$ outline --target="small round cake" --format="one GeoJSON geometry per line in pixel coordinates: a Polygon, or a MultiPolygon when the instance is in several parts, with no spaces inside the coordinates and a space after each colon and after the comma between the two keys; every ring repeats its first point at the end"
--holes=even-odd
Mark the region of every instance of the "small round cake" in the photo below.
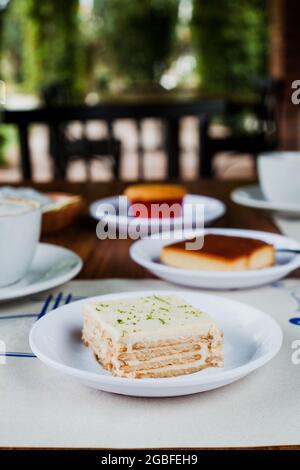
{"type": "Polygon", "coordinates": [[[183,198],[187,192],[185,187],[181,185],[171,184],[162,184],[156,183],[154,184],[146,183],[142,184],[130,185],[125,189],[124,194],[128,199],[129,205],[129,214],[135,217],[152,218],[169,218],[180,217],[182,214],[182,206],[183,198]]]}

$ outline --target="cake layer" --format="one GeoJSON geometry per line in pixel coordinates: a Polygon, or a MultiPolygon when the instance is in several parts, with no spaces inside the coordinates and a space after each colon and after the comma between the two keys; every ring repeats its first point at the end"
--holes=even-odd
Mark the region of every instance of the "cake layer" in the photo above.
{"type": "MultiPolygon", "coordinates": [[[[197,372],[205,369],[211,367],[223,367],[224,361],[222,353],[220,353],[220,356],[212,356],[205,361],[201,358],[193,361],[182,364],[170,364],[155,368],[146,368],[138,370],[134,369],[119,370],[117,374],[111,367],[107,369],[113,371],[114,375],[121,377],[138,378],[159,378],[174,377],[179,375],[183,375],[197,372]]],[[[103,365],[102,361],[96,357],[99,361],[101,365],[103,365]]]]}
{"type": "Polygon", "coordinates": [[[198,372],[205,369],[209,367],[222,367],[222,364],[216,364],[208,363],[205,365],[191,365],[184,368],[176,367],[178,368],[163,368],[160,370],[152,371],[148,371],[137,373],[133,378],[166,378],[175,377],[180,375],[184,375],[198,372]]]}

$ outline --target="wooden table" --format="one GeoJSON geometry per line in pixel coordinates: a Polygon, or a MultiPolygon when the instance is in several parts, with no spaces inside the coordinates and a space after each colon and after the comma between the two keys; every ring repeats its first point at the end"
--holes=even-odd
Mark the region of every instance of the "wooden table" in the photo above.
{"type": "MultiPolygon", "coordinates": [[[[88,214],[88,205],[93,201],[103,197],[122,193],[126,183],[117,182],[105,183],[75,183],[57,182],[49,184],[36,184],[35,187],[40,190],[66,191],[82,195],[86,203],[86,209],[77,222],[67,229],[56,234],[43,237],[42,241],[61,245],[75,251],[83,260],[85,266],[77,278],[86,279],[121,278],[150,278],[151,274],[131,261],[128,252],[132,240],[99,240],[96,236],[96,222],[88,214]]],[[[274,232],[279,231],[264,212],[246,208],[237,205],[230,200],[230,192],[241,183],[222,182],[210,180],[200,180],[196,182],[185,183],[191,193],[212,196],[220,199],[227,205],[227,212],[222,218],[215,222],[212,226],[223,227],[264,230],[274,232]]]]}
{"type": "MultiPolygon", "coordinates": [[[[56,244],[67,247],[75,251],[83,260],[85,266],[77,278],[86,279],[121,278],[151,278],[150,274],[130,260],[128,250],[133,241],[127,240],[111,240],[99,241],[96,236],[96,222],[88,214],[88,205],[96,199],[115,194],[120,194],[127,183],[116,182],[106,183],[77,183],[53,182],[53,183],[33,185],[39,190],[48,191],[66,191],[82,195],[85,199],[86,209],[78,221],[69,228],[54,235],[43,237],[42,241],[56,244]]],[[[220,199],[227,205],[227,212],[222,218],[215,222],[212,226],[263,230],[273,232],[279,232],[265,212],[239,206],[230,201],[230,192],[242,182],[222,182],[210,180],[201,180],[185,184],[191,193],[212,196],[220,199]]],[[[300,446],[278,446],[276,447],[265,447],[262,449],[300,449],[300,446]]],[[[293,277],[300,276],[300,271],[293,273],[293,277]]]]}

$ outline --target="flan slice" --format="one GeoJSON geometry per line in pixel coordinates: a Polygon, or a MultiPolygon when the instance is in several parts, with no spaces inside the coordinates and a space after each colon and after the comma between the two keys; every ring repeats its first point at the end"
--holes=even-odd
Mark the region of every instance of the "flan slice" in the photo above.
{"type": "MultiPolygon", "coordinates": [[[[170,266],[191,270],[212,271],[237,271],[256,270],[266,268],[275,264],[275,250],[273,246],[261,240],[249,238],[230,236],[226,236],[215,234],[209,234],[204,237],[204,243],[202,248],[194,250],[186,250],[186,241],[182,241],[162,248],[160,257],[162,262],[170,266]]],[[[187,240],[191,243],[196,242],[195,238],[192,240],[187,240]]]]}
{"type": "Polygon", "coordinates": [[[186,302],[183,298],[172,296],[149,295],[144,297],[109,301],[104,300],[96,303],[87,303],[84,307],[83,315],[84,319],[82,339],[84,343],[92,349],[96,358],[102,366],[116,376],[134,378],[158,378],[171,377],[195,372],[210,367],[223,367],[223,339],[222,332],[214,321],[207,315],[186,302]]]}
{"type": "Polygon", "coordinates": [[[185,187],[181,185],[171,184],[144,184],[129,185],[125,190],[124,194],[128,199],[130,206],[130,215],[135,217],[156,218],[169,218],[180,217],[182,214],[182,206],[183,198],[187,192],[185,187]]]}

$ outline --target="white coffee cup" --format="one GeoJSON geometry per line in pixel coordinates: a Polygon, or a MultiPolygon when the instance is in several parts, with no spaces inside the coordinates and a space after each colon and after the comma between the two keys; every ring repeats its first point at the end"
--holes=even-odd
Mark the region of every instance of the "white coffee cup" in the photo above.
{"type": "Polygon", "coordinates": [[[39,203],[27,199],[11,198],[0,198],[0,287],[6,286],[15,283],[23,278],[29,268],[36,250],[40,234],[41,222],[41,211],[39,203]]]}
{"type": "Polygon", "coordinates": [[[300,203],[300,152],[276,151],[278,152],[270,152],[262,154],[258,157],[258,173],[260,185],[264,195],[268,200],[277,203],[300,203]]]}

